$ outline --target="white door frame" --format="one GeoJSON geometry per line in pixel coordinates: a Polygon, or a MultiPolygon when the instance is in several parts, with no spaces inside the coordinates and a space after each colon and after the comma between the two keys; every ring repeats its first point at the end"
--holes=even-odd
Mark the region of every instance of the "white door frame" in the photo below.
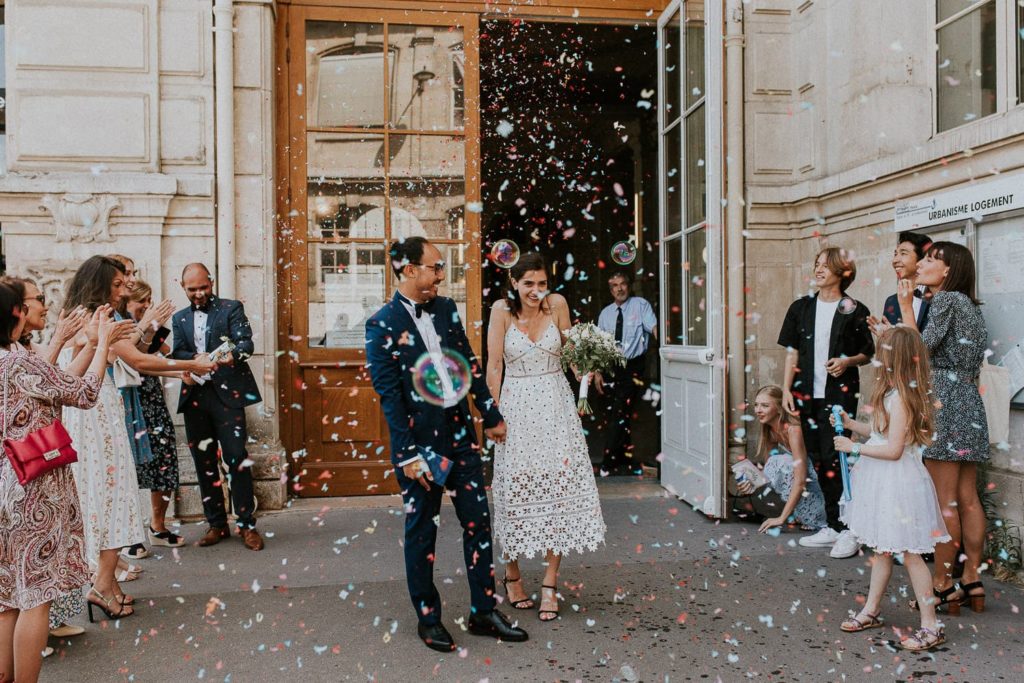
{"type": "MultiPolygon", "coordinates": [[[[705,203],[707,272],[704,285],[704,320],[706,327],[706,345],[690,345],[684,333],[683,344],[675,343],[667,335],[669,277],[682,277],[684,327],[688,318],[686,308],[698,303],[686,301],[687,272],[665,274],[661,277],[662,437],[661,484],[708,516],[724,517],[726,513],[725,386],[724,244],[723,169],[723,24],[722,2],[704,0],[704,91],[705,156],[703,169],[706,177],[705,203]]],[[[686,254],[685,202],[682,225],[666,231],[667,211],[665,192],[666,167],[664,104],[659,100],[658,116],[659,184],[659,251],[663,268],[668,262],[665,235],[680,233],[683,262],[691,262],[701,254],[686,254]]],[[[685,28],[684,2],[672,0],[658,19],[658,55],[659,97],[666,97],[668,77],[680,78],[680,107],[685,110],[685,29],[680,30],[678,73],[665,75],[663,30],[674,13],[681,12],[680,25],[685,28]]],[[[679,159],[681,203],[686,191],[685,126],[681,132],[683,159],[679,159]]]]}

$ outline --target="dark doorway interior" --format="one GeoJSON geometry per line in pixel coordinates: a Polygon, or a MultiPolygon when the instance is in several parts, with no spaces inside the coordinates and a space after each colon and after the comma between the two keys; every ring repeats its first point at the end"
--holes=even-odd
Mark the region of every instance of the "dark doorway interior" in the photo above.
{"type": "MultiPolygon", "coordinates": [[[[635,261],[625,267],[634,273],[634,294],[646,298],[658,312],[658,266],[656,30],[651,26],[489,20],[482,23],[480,39],[483,263],[484,325],[491,304],[504,294],[508,274],[486,258],[493,244],[500,239],[513,239],[522,251],[535,250],[544,254],[553,274],[553,289],[566,296],[576,321],[596,321],[602,308],[611,302],[607,278],[620,267],[612,258],[613,244],[631,240],[637,247],[635,261]]],[[[660,449],[660,427],[655,403],[641,400],[634,421],[635,458],[654,467],[660,449]]],[[[594,416],[583,418],[594,462],[602,459],[605,404],[597,397],[594,416]]],[[[657,349],[651,349],[647,375],[658,391],[657,349]]]]}

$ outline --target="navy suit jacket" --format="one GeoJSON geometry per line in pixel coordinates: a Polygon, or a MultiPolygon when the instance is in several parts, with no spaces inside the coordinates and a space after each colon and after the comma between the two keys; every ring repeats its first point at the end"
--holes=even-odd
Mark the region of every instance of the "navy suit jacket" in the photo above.
{"type": "MultiPolygon", "coordinates": [[[[902,314],[897,295],[893,294],[886,299],[883,311],[883,315],[887,321],[894,325],[902,323],[902,314]]],[[[922,304],[918,314],[916,323],[919,330],[923,330],[927,322],[928,312],[931,303],[926,299],[922,299],[922,304]]]]}
{"type": "MultiPolygon", "coordinates": [[[[207,383],[213,386],[222,402],[228,407],[239,409],[262,401],[257,382],[246,360],[254,353],[251,327],[240,301],[212,297],[209,306],[205,346],[207,353],[211,352],[229,338],[236,346],[233,354],[235,361],[232,366],[220,365],[207,383]]],[[[173,344],[171,357],[180,360],[191,360],[198,354],[194,337],[194,310],[190,307],[176,312],[172,318],[173,344]]],[[[182,383],[178,412],[182,413],[196,387],[182,383]]]]}
{"type": "MultiPolygon", "coordinates": [[[[452,445],[450,437],[446,439],[446,430],[438,429],[445,421],[444,408],[422,399],[414,387],[414,368],[418,360],[427,350],[413,319],[396,292],[395,296],[366,322],[366,342],[367,364],[374,388],[380,396],[382,407],[390,432],[391,459],[395,466],[429,449],[440,455],[448,454],[452,445]]],[[[480,364],[469,343],[454,301],[444,297],[436,297],[432,307],[432,320],[442,348],[456,351],[468,361],[471,371],[470,391],[487,429],[496,426],[503,420],[488,390],[480,364]]],[[[464,397],[457,406],[463,414],[464,425],[472,425],[468,402],[464,397]]],[[[470,437],[476,439],[471,430],[470,437]]]]}

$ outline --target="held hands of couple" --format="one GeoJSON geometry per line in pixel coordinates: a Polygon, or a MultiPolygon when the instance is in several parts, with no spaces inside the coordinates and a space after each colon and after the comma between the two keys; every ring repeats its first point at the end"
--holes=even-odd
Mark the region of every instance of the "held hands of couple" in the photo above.
{"type": "Polygon", "coordinates": [[[505,422],[501,421],[496,426],[489,428],[485,428],[484,431],[485,437],[496,443],[504,443],[506,439],[507,429],[505,422]]]}

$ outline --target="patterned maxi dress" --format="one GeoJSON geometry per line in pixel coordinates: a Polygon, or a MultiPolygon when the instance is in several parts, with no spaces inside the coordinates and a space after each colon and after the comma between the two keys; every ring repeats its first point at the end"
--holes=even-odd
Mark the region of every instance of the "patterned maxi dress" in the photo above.
{"type": "MultiPolygon", "coordinates": [[[[140,487],[154,491],[173,491],[179,487],[179,472],[174,425],[165,400],[162,377],[150,375],[143,375],[142,384],[138,389],[139,398],[153,456],[150,462],[138,464],[136,469],[140,487]]],[[[158,352],[169,330],[161,327],[148,351],[150,354],[158,352]]]]}
{"type": "MultiPolygon", "coordinates": [[[[0,457],[0,611],[11,609],[28,610],[77,590],[87,583],[89,575],[83,535],[83,521],[71,467],[56,468],[21,487],[7,457],[0,457]]],[[[72,406],[83,411],[96,404],[101,380],[91,372],[81,378],[64,373],[27,351],[0,352],[0,381],[6,385],[7,395],[3,408],[7,439],[21,439],[31,432],[46,426],[59,417],[62,406],[72,406]]]]}
{"type": "MultiPolygon", "coordinates": [[[[64,423],[75,442],[79,457],[78,462],[73,466],[85,528],[86,554],[90,564],[96,565],[101,550],[116,549],[145,542],[138,492],[138,484],[134,461],[125,424],[125,413],[122,398],[108,373],[104,373],[98,400],[94,409],[88,411],[69,408],[64,409],[64,423]]],[[[62,350],[58,363],[65,368],[72,361],[72,349],[62,350]]]]}
{"type": "Polygon", "coordinates": [[[606,531],[591,463],[572,391],[560,366],[561,347],[558,330],[552,323],[536,343],[512,324],[505,337],[504,357],[506,369],[500,400],[500,409],[507,426],[507,442],[496,446],[493,483],[494,535],[506,558],[532,557],[549,549],[560,555],[586,550],[595,551],[604,540],[606,531]]]}

